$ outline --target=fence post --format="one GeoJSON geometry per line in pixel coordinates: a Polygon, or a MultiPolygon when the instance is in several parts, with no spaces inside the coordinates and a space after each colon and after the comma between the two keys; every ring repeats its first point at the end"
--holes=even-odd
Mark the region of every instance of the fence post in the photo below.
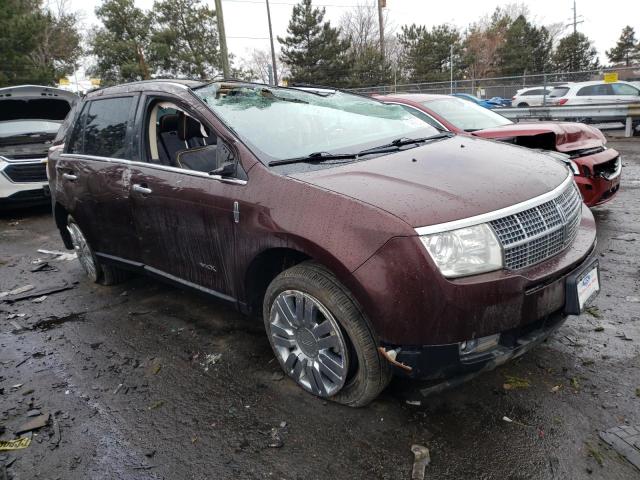
{"type": "Polygon", "coordinates": [[[633,132],[632,131],[632,126],[633,124],[631,115],[626,117],[625,128],[625,137],[631,137],[633,132]]]}
{"type": "Polygon", "coordinates": [[[543,106],[546,106],[547,92],[547,77],[546,72],[543,77],[543,86],[544,90],[543,99],[543,106]]]}

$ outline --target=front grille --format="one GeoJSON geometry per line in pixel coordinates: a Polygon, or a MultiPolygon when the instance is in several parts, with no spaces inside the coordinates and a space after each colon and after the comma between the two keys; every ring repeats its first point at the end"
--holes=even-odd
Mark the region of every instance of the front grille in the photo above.
{"type": "Polygon", "coordinates": [[[44,182],[47,181],[46,164],[38,162],[40,163],[14,163],[7,165],[4,171],[5,175],[12,181],[18,183],[44,182]]]}
{"type": "Polygon", "coordinates": [[[594,165],[593,168],[595,176],[601,176],[606,178],[614,175],[617,171],[620,160],[619,156],[604,163],[594,165]]]}
{"type": "Polygon", "coordinates": [[[570,245],[575,238],[581,217],[582,198],[573,182],[555,198],[545,203],[512,215],[495,220],[490,223],[503,247],[505,268],[512,270],[518,270],[538,263],[558,253],[570,245]]]}

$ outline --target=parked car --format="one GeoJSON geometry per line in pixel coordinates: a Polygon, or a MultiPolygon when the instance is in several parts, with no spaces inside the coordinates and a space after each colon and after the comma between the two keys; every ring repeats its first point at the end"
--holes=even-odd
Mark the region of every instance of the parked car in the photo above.
{"type": "Polygon", "coordinates": [[[50,150],[48,166],[55,220],[66,247],[75,250],[90,280],[108,285],[122,279],[126,270],[145,273],[229,302],[244,312],[261,312],[269,341],[283,370],[308,393],[358,407],[374,399],[395,373],[411,377],[440,379],[461,374],[475,374],[520,355],[551,334],[569,314],[578,314],[599,290],[594,216],[584,207],[568,167],[544,154],[503,144],[438,131],[396,106],[339,91],[315,92],[241,82],[204,83],[171,81],[147,81],[102,89],[85,96],[50,150]]]}
{"type": "Polygon", "coordinates": [[[582,105],[628,103],[640,102],[640,88],[639,88],[628,82],[619,81],[614,83],[607,83],[603,81],[592,81],[588,82],[583,82],[571,83],[565,86],[555,87],[549,95],[548,103],[551,105],[582,105]]]}
{"type": "Polygon", "coordinates": [[[511,105],[518,107],[542,106],[546,93],[547,101],[553,87],[530,87],[521,89],[517,90],[516,94],[512,98],[511,105]]]}
{"type": "Polygon", "coordinates": [[[510,99],[505,98],[497,96],[496,97],[492,97],[488,100],[489,102],[497,105],[497,107],[508,107],[512,106],[512,100],[510,99]]]}
{"type": "Polygon", "coordinates": [[[397,94],[392,96],[378,96],[377,98],[387,103],[400,105],[408,111],[436,128],[446,131],[502,141],[529,148],[545,150],[564,157],[570,162],[576,181],[585,203],[590,207],[602,204],[612,199],[619,189],[622,166],[621,158],[617,151],[606,147],[606,137],[596,128],[582,123],[562,122],[525,122],[515,123],[497,113],[467,102],[445,95],[407,94],[397,94]]]}
{"type": "Polygon", "coordinates": [[[0,88],[0,207],[26,206],[49,203],[49,198],[45,164],[47,152],[63,121],[77,99],[76,95],[59,89],[41,86],[26,85],[13,87],[0,88]]]}
{"type": "Polygon", "coordinates": [[[460,93],[455,93],[451,95],[465,100],[481,106],[485,108],[490,109],[497,108],[502,106],[500,103],[490,100],[481,99],[477,97],[470,94],[460,93]]]}

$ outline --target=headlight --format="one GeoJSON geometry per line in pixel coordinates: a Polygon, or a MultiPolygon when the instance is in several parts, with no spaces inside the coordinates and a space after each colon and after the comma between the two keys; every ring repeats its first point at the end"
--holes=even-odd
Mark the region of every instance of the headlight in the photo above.
{"type": "Polygon", "coordinates": [[[424,235],[420,237],[429,254],[445,277],[451,278],[464,276],[496,270],[503,268],[502,251],[500,244],[493,231],[486,223],[474,226],[439,233],[424,235]]]}

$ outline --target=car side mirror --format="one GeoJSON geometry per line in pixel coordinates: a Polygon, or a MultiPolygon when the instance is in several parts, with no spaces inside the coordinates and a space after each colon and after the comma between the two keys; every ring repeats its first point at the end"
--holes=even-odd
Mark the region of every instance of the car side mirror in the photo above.
{"type": "Polygon", "coordinates": [[[213,170],[209,172],[210,175],[214,175],[222,177],[234,177],[236,173],[236,168],[237,164],[236,162],[224,163],[221,167],[220,167],[213,170]]]}

